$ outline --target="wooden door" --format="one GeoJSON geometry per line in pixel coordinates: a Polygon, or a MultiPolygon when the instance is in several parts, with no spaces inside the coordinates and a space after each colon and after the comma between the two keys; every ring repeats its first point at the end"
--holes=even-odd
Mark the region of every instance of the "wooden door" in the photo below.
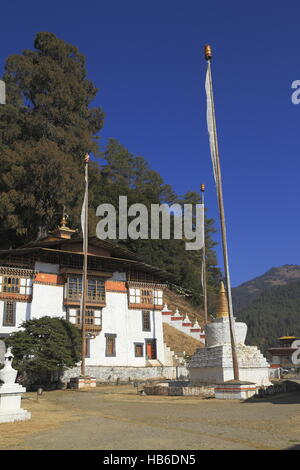
{"type": "Polygon", "coordinates": [[[156,359],[156,341],[154,340],[147,340],[146,345],[146,355],[147,359],[156,359]]]}

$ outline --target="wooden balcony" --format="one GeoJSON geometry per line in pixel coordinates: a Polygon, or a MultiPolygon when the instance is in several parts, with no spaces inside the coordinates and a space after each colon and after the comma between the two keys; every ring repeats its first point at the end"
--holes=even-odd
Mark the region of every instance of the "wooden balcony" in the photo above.
{"type": "MultiPolygon", "coordinates": [[[[90,296],[88,295],[86,299],[86,306],[89,307],[105,307],[106,305],[105,296],[90,296]]],[[[68,295],[64,300],[64,305],[69,306],[80,306],[81,298],[81,294],[77,294],[79,295],[68,295]]]]}

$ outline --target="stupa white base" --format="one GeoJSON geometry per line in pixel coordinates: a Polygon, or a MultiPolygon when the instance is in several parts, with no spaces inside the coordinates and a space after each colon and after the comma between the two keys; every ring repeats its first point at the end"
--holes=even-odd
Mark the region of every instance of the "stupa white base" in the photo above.
{"type": "MultiPolygon", "coordinates": [[[[226,382],[234,379],[232,361],[231,344],[224,344],[216,346],[201,349],[197,349],[196,353],[192,357],[189,363],[188,367],[190,375],[190,382],[194,384],[207,383],[212,383],[216,384],[226,382]]],[[[256,346],[247,346],[243,344],[237,344],[237,353],[239,368],[239,379],[242,381],[252,382],[257,385],[262,385],[266,386],[271,385],[269,378],[269,365],[264,357],[256,346]]]]}
{"type": "Polygon", "coordinates": [[[14,383],[15,384],[5,384],[0,387],[0,423],[19,421],[27,420],[31,418],[31,413],[25,410],[20,407],[21,403],[21,394],[27,391],[25,388],[18,384],[14,383]]]}
{"type": "Polygon", "coordinates": [[[215,399],[237,399],[241,400],[247,399],[251,397],[256,394],[257,388],[256,384],[252,383],[253,382],[243,381],[232,380],[216,385],[215,390],[215,399]]]}

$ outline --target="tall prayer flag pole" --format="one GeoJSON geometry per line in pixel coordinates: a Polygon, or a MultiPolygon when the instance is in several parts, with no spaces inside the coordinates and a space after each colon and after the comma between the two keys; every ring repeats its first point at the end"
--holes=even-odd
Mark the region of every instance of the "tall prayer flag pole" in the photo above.
{"type": "Polygon", "coordinates": [[[207,62],[207,70],[205,86],[207,97],[207,123],[209,135],[211,155],[215,180],[216,184],[219,210],[222,238],[224,266],[227,288],[227,292],[229,312],[229,319],[231,343],[234,378],[234,379],[239,381],[239,370],[237,357],[234,324],[232,300],[228,257],[227,244],[226,227],[224,205],[223,198],[222,181],[218,146],[216,124],[212,82],[211,65],[212,52],[210,46],[206,45],[204,49],[205,51],[205,58],[207,62]]]}
{"type": "MultiPolygon", "coordinates": [[[[202,252],[202,281],[203,295],[203,299],[205,318],[205,325],[207,324],[208,320],[208,315],[207,294],[207,289],[206,268],[206,260],[205,239],[205,232],[204,235],[204,240],[202,252]]],[[[204,203],[205,204],[204,194],[205,190],[205,185],[201,183],[201,191],[202,195],[201,202],[203,205],[205,211],[204,203]]]]}
{"type": "Polygon", "coordinates": [[[86,304],[87,290],[88,286],[87,279],[87,268],[88,246],[88,170],[89,156],[87,153],[84,158],[85,172],[85,192],[81,215],[81,222],[83,237],[83,252],[84,256],[83,269],[82,288],[81,309],[81,315],[82,337],[82,347],[81,370],[81,375],[85,377],[85,366],[86,344],[86,327],[85,322],[86,304]]]}

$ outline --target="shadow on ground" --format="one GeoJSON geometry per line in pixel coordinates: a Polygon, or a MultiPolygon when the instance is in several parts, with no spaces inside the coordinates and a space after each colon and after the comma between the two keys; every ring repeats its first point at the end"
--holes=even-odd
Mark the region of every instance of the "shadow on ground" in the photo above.
{"type": "Polygon", "coordinates": [[[245,403],[251,404],[252,403],[269,403],[281,405],[286,404],[300,404],[300,390],[292,392],[282,393],[260,397],[255,396],[245,400],[245,403]]]}
{"type": "Polygon", "coordinates": [[[281,450],[300,450],[300,444],[295,445],[281,450]]]}

